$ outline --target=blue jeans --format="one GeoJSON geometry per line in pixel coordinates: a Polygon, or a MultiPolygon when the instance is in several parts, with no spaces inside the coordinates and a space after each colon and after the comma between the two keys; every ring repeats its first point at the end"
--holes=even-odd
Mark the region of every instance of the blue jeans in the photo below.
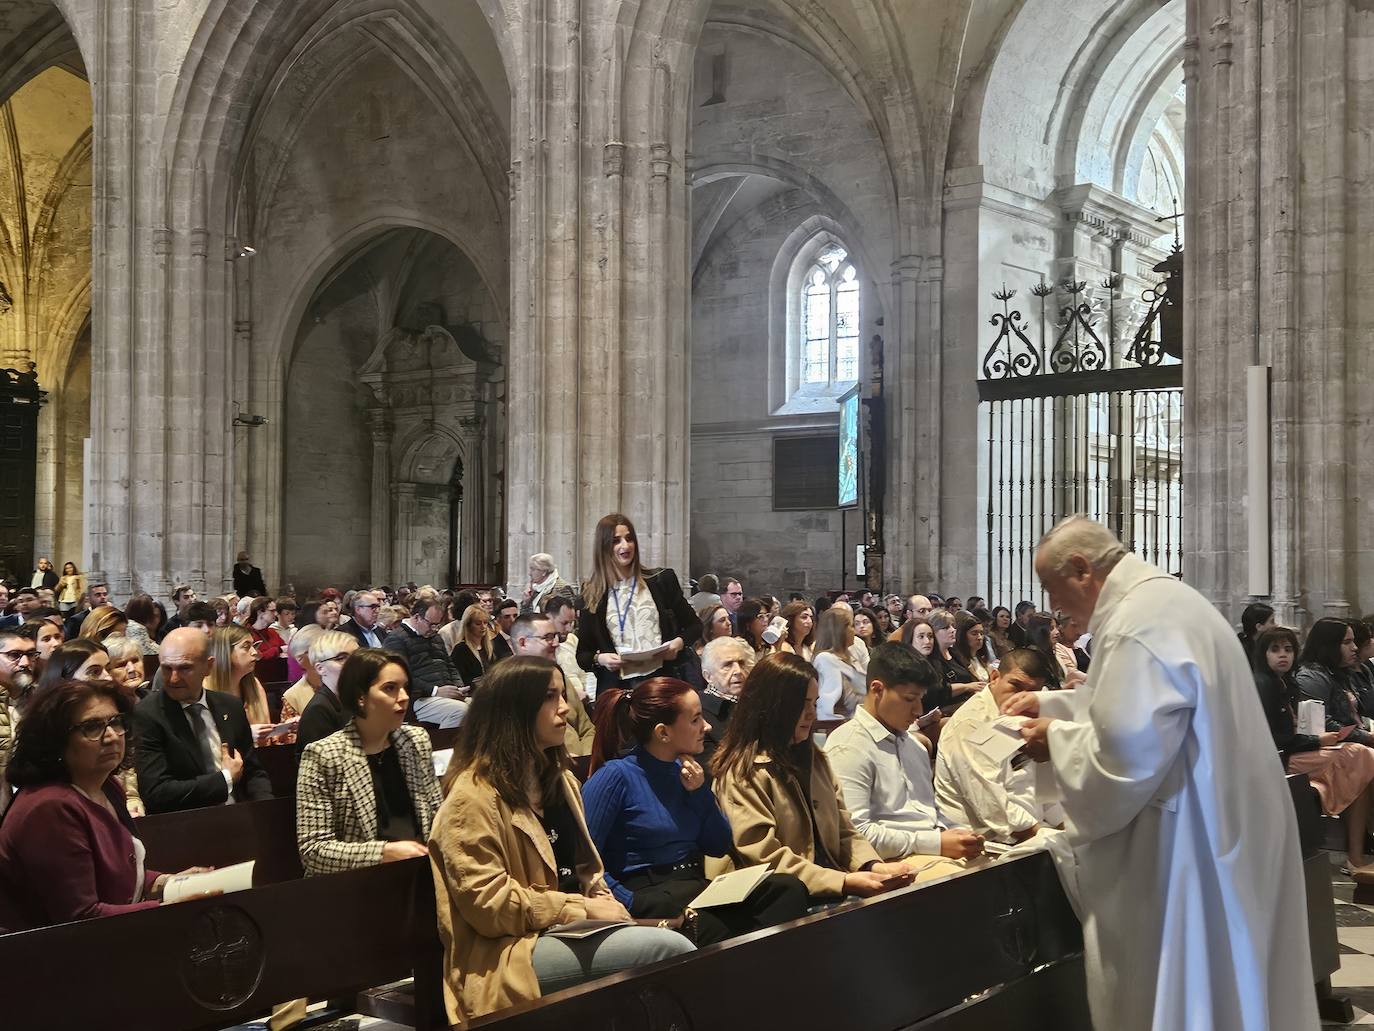
{"type": "Polygon", "coordinates": [[[441,728],[454,728],[461,724],[467,712],[467,702],[460,700],[432,696],[414,699],[412,706],[417,720],[438,725],[441,728]]]}
{"type": "Polygon", "coordinates": [[[533,954],[533,966],[543,995],[631,968],[653,963],[694,951],[695,947],[686,937],[674,930],[634,925],[625,926],[584,939],[563,939],[548,935],[539,936],[533,954]]]}

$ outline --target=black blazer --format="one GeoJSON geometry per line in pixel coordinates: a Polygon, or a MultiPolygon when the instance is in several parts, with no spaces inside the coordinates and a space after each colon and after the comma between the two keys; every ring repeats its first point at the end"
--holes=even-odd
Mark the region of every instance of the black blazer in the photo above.
{"type": "Polygon", "coordinates": [[[344,711],[338,698],[326,687],[320,687],[307,705],[301,715],[297,731],[296,751],[298,755],[302,754],[306,746],[330,736],[343,728],[350,722],[351,716],[344,711]]]}
{"type": "MultiPolygon", "coordinates": [[[[680,637],[689,648],[701,633],[702,627],[699,617],[687,602],[675,572],[670,567],[656,570],[644,570],[642,574],[659,612],[661,638],[665,642],[680,637]]],[[[599,691],[619,686],[620,676],[595,664],[596,654],[616,651],[607,622],[609,595],[605,595],[594,610],[584,608],[579,615],[577,661],[581,669],[594,671],[599,691]]],[[[664,663],[664,674],[678,676],[679,659],[664,663]]]]}
{"type": "Polygon", "coordinates": [[[373,631],[377,638],[377,644],[372,644],[365,635],[362,627],[355,620],[351,619],[341,625],[337,629],[354,637],[358,642],[360,647],[376,647],[380,648],[388,636],[389,632],[379,626],[374,626],[373,631]]]}
{"type": "MultiPolygon", "coordinates": [[[[226,781],[220,771],[204,772],[201,749],[182,707],[159,688],[138,703],[133,713],[136,738],[135,764],[140,791],[148,813],[172,812],[221,804],[228,798],[226,781]]],[[[234,799],[240,802],[273,798],[270,782],[256,755],[251,730],[241,701],[226,693],[206,690],[204,697],[222,741],[243,758],[244,768],[239,782],[234,786],[234,799]]]]}
{"type": "Polygon", "coordinates": [[[450,654],[450,661],[461,677],[462,683],[470,686],[484,676],[486,671],[496,661],[497,657],[493,651],[492,657],[483,664],[483,660],[471,648],[465,640],[460,640],[450,654]]]}
{"type": "MultiPolygon", "coordinates": [[[[57,572],[50,569],[43,572],[39,587],[45,589],[55,589],[59,579],[57,572]]],[[[31,572],[35,573],[39,571],[36,569],[31,572]]],[[[32,582],[32,573],[29,578],[32,582]]]]}
{"type": "Polygon", "coordinates": [[[701,697],[703,713],[710,728],[706,733],[704,743],[703,752],[696,758],[703,768],[709,771],[709,762],[714,752],[723,740],[730,717],[737,704],[735,700],[704,692],[701,697]]]}
{"type": "Polygon", "coordinates": [[[252,565],[245,571],[241,565],[235,565],[232,576],[235,593],[242,597],[251,597],[262,596],[268,593],[260,568],[252,565]]]}

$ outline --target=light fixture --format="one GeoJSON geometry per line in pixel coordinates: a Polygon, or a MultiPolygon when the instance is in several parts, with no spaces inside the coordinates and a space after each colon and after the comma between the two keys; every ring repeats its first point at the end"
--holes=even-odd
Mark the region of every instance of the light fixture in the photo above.
{"type": "Polygon", "coordinates": [[[269,420],[265,416],[253,414],[242,414],[239,410],[239,403],[233,401],[235,412],[231,425],[238,426],[260,427],[268,424],[269,420]]]}
{"type": "Polygon", "coordinates": [[[257,249],[247,243],[238,247],[234,253],[234,260],[250,258],[257,254],[257,249]]]}

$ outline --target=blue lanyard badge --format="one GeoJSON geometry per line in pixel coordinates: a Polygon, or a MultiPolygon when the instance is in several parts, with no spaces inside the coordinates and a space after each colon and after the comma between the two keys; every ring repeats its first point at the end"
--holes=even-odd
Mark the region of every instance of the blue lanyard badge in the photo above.
{"type": "Polygon", "coordinates": [[[620,600],[618,588],[611,588],[612,598],[615,606],[619,632],[623,643],[626,623],[631,610],[636,585],[633,581],[627,589],[627,600],[623,608],[620,600]]]}

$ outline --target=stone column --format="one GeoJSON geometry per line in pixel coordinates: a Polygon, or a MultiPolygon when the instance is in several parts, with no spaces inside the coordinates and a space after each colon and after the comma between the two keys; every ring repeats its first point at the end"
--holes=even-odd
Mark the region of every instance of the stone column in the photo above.
{"type": "Polygon", "coordinates": [[[391,495],[392,491],[390,454],[392,429],[387,410],[383,408],[373,408],[368,411],[369,427],[372,445],[372,477],[371,494],[372,506],[370,526],[370,578],[373,583],[391,583],[395,578],[391,566],[391,495]]]}
{"type": "Polygon", "coordinates": [[[417,494],[416,483],[398,482],[391,485],[391,495],[394,505],[391,525],[395,528],[392,541],[392,575],[398,583],[414,579],[413,544],[412,537],[417,508],[417,494]]]}
{"type": "Polygon", "coordinates": [[[645,560],[685,571],[687,552],[687,189],[683,164],[695,27],[682,21],[687,5],[645,0],[629,28],[611,0],[552,0],[527,7],[511,27],[530,63],[515,82],[512,189],[512,312],[507,455],[507,580],[521,583],[528,554],[547,550],[570,579],[586,573],[593,525],[605,513],[623,509],[636,521],[645,560]]]}
{"type": "Polygon", "coordinates": [[[486,518],[486,500],[485,421],[479,413],[461,417],[460,422],[463,457],[463,497],[460,524],[458,565],[460,582],[484,582],[492,571],[487,549],[486,518]]]}
{"type": "Polygon", "coordinates": [[[1374,184],[1364,140],[1374,99],[1374,10],[1345,0],[1314,0],[1298,5],[1275,0],[1194,0],[1189,4],[1185,70],[1188,89],[1185,408],[1185,577],[1234,618],[1249,596],[1246,510],[1249,505],[1271,506],[1271,598],[1283,621],[1297,622],[1374,607],[1374,524],[1367,518],[1374,468],[1354,456],[1370,454],[1374,406],[1374,354],[1367,343],[1374,332],[1374,184]],[[1246,367],[1270,367],[1272,432],[1268,440],[1246,434],[1246,367]],[[1254,448],[1266,449],[1271,479],[1267,497],[1247,496],[1246,455],[1254,448]]]}

